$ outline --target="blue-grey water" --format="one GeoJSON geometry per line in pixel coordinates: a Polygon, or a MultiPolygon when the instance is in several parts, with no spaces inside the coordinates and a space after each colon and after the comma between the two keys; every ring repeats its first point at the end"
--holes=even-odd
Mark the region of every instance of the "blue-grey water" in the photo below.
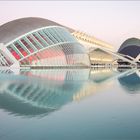
{"type": "Polygon", "coordinates": [[[36,70],[0,70],[0,81],[0,140],[94,140],[101,139],[112,140],[116,139],[131,140],[140,139],[140,70],[120,70],[111,68],[109,69],[96,68],[94,69],[58,69],[36,70]]]}

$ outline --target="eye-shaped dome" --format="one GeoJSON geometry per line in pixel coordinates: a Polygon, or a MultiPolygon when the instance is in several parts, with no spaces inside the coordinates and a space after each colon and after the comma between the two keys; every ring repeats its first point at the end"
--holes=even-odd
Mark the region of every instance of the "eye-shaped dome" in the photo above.
{"type": "Polygon", "coordinates": [[[129,38],[131,39],[127,39],[120,47],[118,51],[119,53],[130,56],[134,58],[136,58],[140,53],[140,39],[134,38],[129,38]]]}

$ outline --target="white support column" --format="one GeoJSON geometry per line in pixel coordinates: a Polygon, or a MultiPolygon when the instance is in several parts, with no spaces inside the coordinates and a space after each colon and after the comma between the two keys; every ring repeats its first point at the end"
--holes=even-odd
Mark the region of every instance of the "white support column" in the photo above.
{"type": "Polygon", "coordinates": [[[140,54],[136,57],[136,61],[140,61],[140,54]]]}
{"type": "Polygon", "coordinates": [[[20,68],[19,63],[15,58],[10,52],[7,48],[3,43],[0,43],[0,50],[5,53],[6,57],[7,55],[13,63],[14,64],[10,67],[19,68],[19,66],[20,68]]]}

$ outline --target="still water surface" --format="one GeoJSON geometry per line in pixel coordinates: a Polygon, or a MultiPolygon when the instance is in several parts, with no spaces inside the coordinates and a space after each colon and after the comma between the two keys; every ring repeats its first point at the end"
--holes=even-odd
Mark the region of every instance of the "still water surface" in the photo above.
{"type": "Polygon", "coordinates": [[[0,78],[0,140],[82,140],[105,139],[140,139],[140,70],[127,70],[105,69],[48,69],[46,70],[30,70],[15,72],[9,70],[1,71],[0,78]]]}

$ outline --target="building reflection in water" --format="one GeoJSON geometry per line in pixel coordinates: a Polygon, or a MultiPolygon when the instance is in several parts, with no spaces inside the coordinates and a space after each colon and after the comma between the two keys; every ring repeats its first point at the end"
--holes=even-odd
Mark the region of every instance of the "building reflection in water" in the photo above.
{"type": "Polygon", "coordinates": [[[128,91],[126,92],[133,93],[140,93],[139,90],[140,92],[140,70],[135,70],[137,71],[134,71],[126,75],[121,76],[123,77],[118,78],[118,80],[122,87],[126,90],[128,91]]]}
{"type": "MultiPolygon", "coordinates": [[[[14,74],[11,70],[1,71],[0,82],[0,108],[3,109],[11,114],[22,116],[26,117],[45,116],[50,113],[73,101],[78,101],[86,97],[95,93],[99,90],[101,90],[110,86],[110,82],[109,82],[111,78],[116,76],[119,74],[116,70],[108,69],[103,69],[62,69],[32,70],[20,71],[19,74],[14,74]]],[[[119,80],[121,84],[123,80],[122,81],[121,78],[119,80]]]]}

